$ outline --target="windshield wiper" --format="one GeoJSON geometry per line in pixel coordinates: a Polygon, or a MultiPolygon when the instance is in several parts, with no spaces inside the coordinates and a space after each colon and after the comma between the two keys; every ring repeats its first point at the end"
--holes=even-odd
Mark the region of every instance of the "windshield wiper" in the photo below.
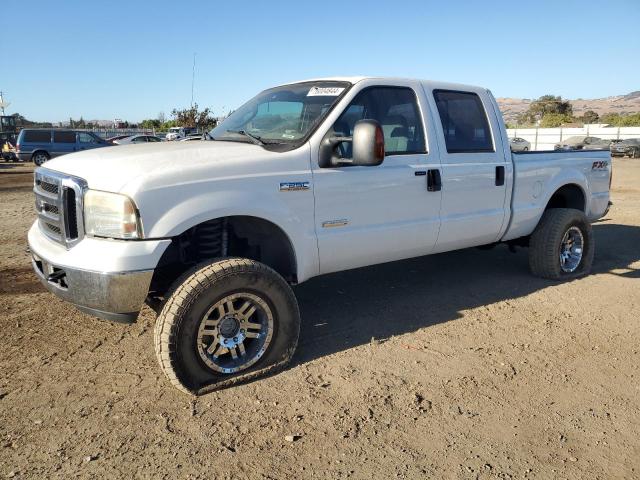
{"type": "Polygon", "coordinates": [[[245,131],[246,130],[228,130],[225,132],[232,133],[233,133],[245,136],[253,140],[253,144],[254,143],[258,145],[264,145],[266,144],[262,139],[261,137],[257,136],[245,131]]]}

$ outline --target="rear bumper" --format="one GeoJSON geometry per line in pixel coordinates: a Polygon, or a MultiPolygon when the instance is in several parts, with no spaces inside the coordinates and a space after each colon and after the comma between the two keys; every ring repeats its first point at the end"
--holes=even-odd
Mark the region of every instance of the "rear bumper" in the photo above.
{"type": "Polygon", "coordinates": [[[21,152],[20,153],[16,153],[16,155],[20,161],[24,161],[26,162],[31,161],[32,152],[21,152]]]}

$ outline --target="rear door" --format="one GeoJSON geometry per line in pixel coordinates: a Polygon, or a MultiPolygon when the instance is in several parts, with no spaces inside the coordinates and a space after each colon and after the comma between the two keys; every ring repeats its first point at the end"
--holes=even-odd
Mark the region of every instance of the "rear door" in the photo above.
{"type": "MultiPolygon", "coordinates": [[[[426,126],[421,112],[426,109],[424,94],[421,88],[377,85],[365,88],[355,96],[324,136],[352,136],[355,122],[365,118],[378,120],[383,128],[385,143],[385,157],[382,164],[374,167],[354,166],[319,168],[316,157],[312,160],[314,190],[316,205],[316,225],[320,262],[320,271],[324,273],[427,254],[434,248],[438,232],[441,193],[427,190],[426,171],[439,166],[437,152],[431,153],[426,142],[426,126]]],[[[351,143],[345,142],[338,147],[339,156],[351,159],[351,143]]]]}
{"type": "Polygon", "coordinates": [[[56,156],[67,154],[76,151],[76,132],[72,131],[64,130],[53,130],[53,141],[50,154],[52,158],[56,156]]]}
{"type": "Polygon", "coordinates": [[[507,178],[510,178],[511,168],[501,146],[500,126],[495,116],[488,94],[478,92],[435,89],[432,97],[439,119],[438,123],[442,170],[442,192],[441,227],[435,251],[444,251],[491,243],[498,239],[504,223],[507,219],[507,178]]]}

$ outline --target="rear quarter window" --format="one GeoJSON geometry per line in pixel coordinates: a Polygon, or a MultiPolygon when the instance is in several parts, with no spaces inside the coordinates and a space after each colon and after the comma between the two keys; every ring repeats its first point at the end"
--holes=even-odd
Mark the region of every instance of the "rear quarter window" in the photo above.
{"type": "Polygon", "coordinates": [[[491,132],[485,110],[479,97],[476,93],[445,90],[435,90],[433,92],[442,126],[448,153],[494,152],[491,132]]]}
{"type": "Polygon", "coordinates": [[[40,143],[51,143],[51,131],[45,130],[47,131],[41,130],[31,130],[29,131],[25,131],[23,138],[23,142],[40,143]]]}

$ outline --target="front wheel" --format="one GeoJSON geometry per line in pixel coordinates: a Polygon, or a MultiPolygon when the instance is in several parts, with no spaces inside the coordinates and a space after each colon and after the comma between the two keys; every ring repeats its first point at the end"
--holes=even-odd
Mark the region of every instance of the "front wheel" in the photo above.
{"type": "Polygon", "coordinates": [[[291,289],[281,276],[270,268],[253,260],[231,258],[196,267],[178,279],[157,320],[155,331],[155,349],[160,366],[174,386],[186,393],[197,394],[232,385],[269,373],[285,366],[296,348],[300,327],[300,317],[297,302],[291,289]]]}
{"type": "Polygon", "coordinates": [[[539,223],[530,238],[529,261],[530,270],[534,275],[544,278],[559,280],[567,280],[586,275],[590,272],[594,256],[594,243],[591,225],[583,212],[579,210],[566,208],[557,208],[545,211],[539,223]]]}

